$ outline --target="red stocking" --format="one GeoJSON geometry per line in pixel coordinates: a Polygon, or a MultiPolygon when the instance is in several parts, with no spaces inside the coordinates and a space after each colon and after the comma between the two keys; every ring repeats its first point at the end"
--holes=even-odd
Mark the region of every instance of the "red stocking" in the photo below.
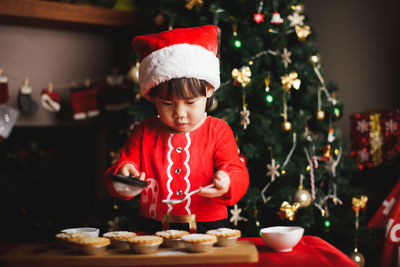
{"type": "Polygon", "coordinates": [[[0,73],[0,104],[4,104],[8,102],[9,98],[8,82],[8,78],[6,76],[2,76],[0,73]]]}
{"type": "Polygon", "coordinates": [[[73,113],[73,117],[76,121],[77,120],[85,119],[87,115],[86,116],[85,107],[85,102],[84,104],[85,98],[84,91],[80,90],[71,90],[70,93],[70,99],[72,107],[73,113]]]}

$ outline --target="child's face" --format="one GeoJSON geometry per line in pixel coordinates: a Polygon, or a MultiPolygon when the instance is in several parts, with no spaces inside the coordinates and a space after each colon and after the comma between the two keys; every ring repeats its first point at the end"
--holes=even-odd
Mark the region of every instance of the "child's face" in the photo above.
{"type": "Polygon", "coordinates": [[[206,118],[205,112],[207,97],[211,97],[213,90],[208,88],[207,92],[207,96],[199,96],[188,99],[179,99],[173,96],[172,99],[163,99],[157,96],[152,98],[155,105],[159,115],[160,119],[171,132],[175,132],[180,133],[193,131],[202,125],[202,124],[206,118]]]}

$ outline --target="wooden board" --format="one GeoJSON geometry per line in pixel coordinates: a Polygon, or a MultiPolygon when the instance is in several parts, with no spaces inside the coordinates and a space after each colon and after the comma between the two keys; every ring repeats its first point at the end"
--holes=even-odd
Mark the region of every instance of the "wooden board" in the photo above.
{"type": "Polygon", "coordinates": [[[23,245],[1,256],[0,261],[5,266],[55,266],[59,267],[66,266],[76,267],[81,266],[116,266],[155,265],[200,264],[258,262],[258,252],[253,242],[249,241],[238,241],[233,247],[213,247],[209,252],[199,253],[188,252],[182,249],[159,248],[157,252],[150,254],[134,254],[131,250],[107,249],[104,253],[97,255],[83,255],[78,252],[76,252],[61,248],[54,244],[23,245]]]}
{"type": "Polygon", "coordinates": [[[108,26],[131,26],[139,22],[138,21],[137,12],[129,11],[122,11],[106,8],[88,5],[78,4],[63,3],[51,1],[27,0],[0,0],[0,15],[7,15],[11,16],[33,18],[50,20],[72,22],[108,26]]]}

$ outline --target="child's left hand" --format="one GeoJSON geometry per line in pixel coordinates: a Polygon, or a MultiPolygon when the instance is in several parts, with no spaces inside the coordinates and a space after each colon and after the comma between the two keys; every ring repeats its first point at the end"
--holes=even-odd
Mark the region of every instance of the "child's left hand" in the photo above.
{"type": "Polygon", "coordinates": [[[228,192],[230,185],[230,179],[228,174],[223,171],[217,171],[214,175],[213,181],[214,187],[210,188],[201,188],[201,190],[198,194],[205,197],[218,197],[223,195],[228,192]]]}

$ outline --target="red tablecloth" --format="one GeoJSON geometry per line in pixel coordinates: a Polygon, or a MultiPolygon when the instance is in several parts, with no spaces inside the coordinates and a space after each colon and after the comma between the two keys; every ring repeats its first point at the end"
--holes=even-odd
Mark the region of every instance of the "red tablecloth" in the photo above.
{"type": "MultiPolygon", "coordinates": [[[[291,252],[274,252],[267,248],[261,237],[242,238],[239,240],[246,240],[251,241],[256,245],[259,255],[259,261],[256,263],[222,264],[215,264],[215,266],[222,267],[234,266],[237,267],[253,267],[257,266],[274,267],[294,267],[292,266],[301,267],[360,267],[345,254],[327,242],[318,237],[312,236],[303,236],[299,243],[295,246],[291,252]]],[[[200,266],[209,267],[210,265],[197,265],[189,265],[198,267],[200,266]]]]}

